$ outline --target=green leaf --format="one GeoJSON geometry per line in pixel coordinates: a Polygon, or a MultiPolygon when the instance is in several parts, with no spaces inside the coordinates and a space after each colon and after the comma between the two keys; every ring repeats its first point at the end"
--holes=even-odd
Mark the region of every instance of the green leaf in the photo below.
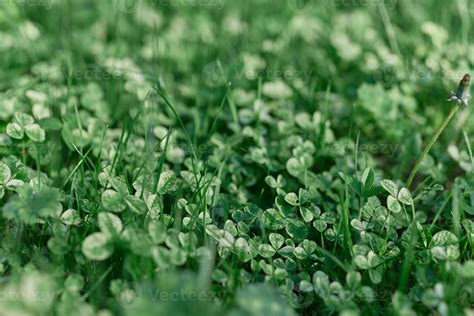
{"type": "Polygon", "coordinates": [[[45,131],[37,124],[33,124],[26,126],[25,129],[26,134],[32,141],[37,142],[44,142],[45,140],[45,131]]]}
{"type": "Polygon", "coordinates": [[[390,211],[396,214],[400,212],[402,209],[400,204],[396,198],[395,198],[391,195],[389,195],[387,199],[387,206],[390,211]]]}
{"type": "Polygon", "coordinates": [[[346,280],[347,286],[351,289],[356,289],[360,286],[362,278],[360,273],[356,271],[351,271],[346,274],[346,280]]]}
{"type": "Polygon", "coordinates": [[[85,238],[82,243],[82,252],[88,259],[93,260],[101,261],[105,260],[110,257],[113,251],[113,246],[110,239],[110,235],[105,234],[101,232],[97,232],[90,235],[85,238]]]}
{"type": "Polygon", "coordinates": [[[251,253],[251,249],[249,244],[247,240],[245,238],[239,237],[235,242],[235,250],[241,260],[245,262],[249,260],[253,257],[251,253]]]}
{"type": "Polygon", "coordinates": [[[73,209],[68,209],[61,215],[60,220],[66,225],[70,226],[75,225],[79,225],[82,223],[82,219],[80,218],[79,213],[77,210],[73,209]]]}
{"type": "Polygon", "coordinates": [[[52,237],[48,240],[47,245],[48,249],[53,253],[60,256],[64,255],[69,252],[70,248],[67,239],[65,239],[57,237],[52,237]]]}
{"type": "Polygon", "coordinates": [[[402,203],[406,205],[413,205],[413,200],[411,195],[408,189],[404,188],[402,188],[399,193],[398,196],[398,200],[402,203]]]}
{"type": "Polygon", "coordinates": [[[125,211],[126,206],[123,202],[123,200],[122,195],[115,191],[108,189],[110,190],[106,190],[102,193],[101,200],[102,204],[105,210],[112,212],[118,213],[123,211],[124,209],[125,211]]]}
{"type": "Polygon", "coordinates": [[[305,222],[309,223],[310,222],[314,219],[314,215],[310,208],[303,206],[299,208],[300,214],[305,222]]]}
{"type": "Polygon", "coordinates": [[[291,257],[295,250],[295,247],[291,246],[286,246],[279,249],[278,252],[281,256],[289,258],[290,257],[291,257]]]}
{"type": "Polygon", "coordinates": [[[285,201],[289,204],[295,206],[299,206],[298,197],[295,193],[291,192],[285,196],[285,201]]]}
{"type": "MultiPolygon", "coordinates": [[[[267,285],[261,284],[254,284],[242,288],[238,290],[235,300],[239,310],[230,313],[233,315],[259,316],[261,315],[284,316],[296,316],[296,313],[290,308],[288,304],[283,301],[281,297],[281,293],[277,290],[267,285]]],[[[274,273],[269,269],[265,270],[266,266],[264,262],[262,267],[269,276],[274,273]]],[[[276,277],[281,272],[275,271],[276,277]]]]}
{"type": "Polygon", "coordinates": [[[260,255],[265,258],[270,258],[275,254],[275,250],[271,245],[267,244],[261,244],[258,248],[260,255]]]}
{"type": "Polygon", "coordinates": [[[24,185],[24,181],[17,179],[10,179],[5,185],[7,188],[13,190],[20,186],[22,186],[24,185]]]}
{"type": "Polygon", "coordinates": [[[131,252],[139,256],[146,257],[152,257],[152,243],[150,239],[146,233],[142,230],[131,228],[130,227],[124,229],[121,235],[123,241],[127,242],[131,252]]]}
{"type": "Polygon", "coordinates": [[[465,262],[462,267],[460,267],[459,271],[461,275],[465,278],[470,279],[474,279],[474,260],[469,260],[465,262]]]}
{"type": "Polygon", "coordinates": [[[135,213],[140,214],[145,214],[147,211],[147,207],[145,201],[144,201],[138,197],[130,195],[128,195],[124,197],[125,202],[130,209],[131,210],[135,213]]]}
{"type": "Polygon", "coordinates": [[[297,241],[303,240],[307,235],[308,233],[308,229],[306,225],[302,222],[297,220],[289,220],[287,224],[286,225],[286,230],[289,235],[294,239],[297,241]]]}
{"type": "Polygon", "coordinates": [[[46,130],[55,131],[60,131],[63,125],[61,121],[59,119],[51,117],[46,117],[48,118],[43,118],[40,120],[39,121],[39,125],[46,130]]]}
{"type": "Polygon", "coordinates": [[[380,181],[381,186],[392,196],[396,198],[398,194],[398,187],[393,181],[386,179],[384,179],[380,181]]]}
{"type": "Polygon", "coordinates": [[[304,167],[303,163],[301,163],[297,158],[291,157],[287,162],[286,166],[288,173],[294,177],[298,177],[301,173],[303,173],[305,168],[304,167]]]}
{"type": "Polygon", "coordinates": [[[167,234],[167,230],[165,225],[161,222],[157,220],[156,220],[149,222],[148,229],[148,233],[151,238],[151,239],[155,244],[159,244],[163,242],[166,238],[167,234]]]}
{"type": "Polygon", "coordinates": [[[313,221],[313,225],[316,230],[320,232],[324,232],[327,228],[327,223],[325,221],[320,219],[315,219],[317,220],[313,221]]]}
{"type": "Polygon", "coordinates": [[[313,284],[314,290],[316,294],[323,298],[326,297],[329,292],[329,287],[330,285],[329,278],[325,272],[321,271],[316,271],[313,275],[313,284]]]}
{"type": "Polygon", "coordinates": [[[310,194],[307,190],[300,188],[298,192],[298,199],[300,204],[304,204],[308,202],[310,198],[310,194]]]}
{"type": "Polygon", "coordinates": [[[302,280],[299,285],[299,290],[303,292],[309,293],[313,291],[314,290],[313,285],[309,282],[305,280],[302,280]]]}
{"type": "Polygon", "coordinates": [[[369,277],[372,283],[375,284],[379,284],[382,280],[382,275],[380,270],[382,270],[379,268],[377,269],[373,269],[369,270],[369,277]]]}
{"type": "Polygon", "coordinates": [[[33,116],[30,115],[25,113],[17,112],[14,116],[19,125],[24,128],[29,125],[34,123],[34,119],[33,116]]]}
{"type": "Polygon", "coordinates": [[[186,263],[187,258],[187,254],[184,250],[177,248],[173,248],[170,252],[170,260],[172,264],[176,266],[180,266],[186,263]]]}
{"type": "Polygon", "coordinates": [[[359,231],[365,231],[367,227],[367,223],[365,222],[363,222],[358,219],[352,219],[350,223],[352,227],[359,231]]]}
{"type": "Polygon", "coordinates": [[[55,303],[57,299],[57,295],[59,288],[57,283],[54,277],[48,274],[31,269],[25,269],[23,273],[19,275],[20,279],[19,282],[7,284],[6,288],[9,292],[9,296],[2,301],[2,309],[7,305],[8,315],[25,315],[29,314],[44,315],[52,313],[52,307],[55,303]],[[21,310],[17,307],[23,305],[26,309],[21,310]]]}
{"type": "Polygon", "coordinates": [[[315,241],[305,239],[300,245],[304,250],[308,256],[312,254],[313,254],[317,247],[317,245],[315,241]]]}
{"type": "Polygon", "coordinates": [[[123,225],[121,219],[116,215],[112,213],[104,212],[98,214],[98,224],[101,231],[103,233],[112,237],[114,237],[119,236],[119,235],[123,228],[123,225]]]}
{"type": "Polygon", "coordinates": [[[269,238],[270,242],[275,250],[277,250],[281,248],[281,247],[284,243],[284,237],[281,235],[277,233],[270,233],[269,238]]]}
{"type": "Polygon", "coordinates": [[[361,255],[356,255],[353,259],[354,264],[360,269],[365,270],[369,269],[369,263],[366,257],[361,255]]]}
{"type": "Polygon", "coordinates": [[[172,265],[171,259],[171,255],[170,251],[166,248],[165,247],[157,246],[152,249],[152,255],[155,262],[159,268],[163,269],[167,268],[172,265]]]}
{"type": "Polygon", "coordinates": [[[440,231],[434,235],[429,245],[432,254],[435,259],[442,260],[451,260],[449,261],[456,260],[460,256],[459,247],[459,240],[456,235],[449,231],[440,231]]]}
{"type": "Polygon", "coordinates": [[[6,184],[11,178],[11,171],[9,167],[4,163],[0,163],[0,184],[6,184]]]}
{"type": "Polygon", "coordinates": [[[168,192],[173,190],[176,184],[177,179],[173,171],[167,170],[169,171],[163,171],[160,175],[157,187],[157,192],[161,194],[164,194],[168,192]]]}
{"type": "Polygon", "coordinates": [[[277,188],[278,185],[277,182],[274,177],[270,176],[267,176],[265,179],[266,184],[272,188],[277,188]]]}
{"type": "Polygon", "coordinates": [[[7,135],[15,139],[22,139],[24,136],[24,129],[17,123],[9,123],[6,128],[6,131],[7,135]]]}
{"type": "Polygon", "coordinates": [[[82,275],[78,274],[71,274],[69,275],[68,275],[64,283],[65,289],[72,292],[77,292],[81,291],[84,287],[84,279],[82,275]]]}
{"type": "Polygon", "coordinates": [[[58,216],[62,210],[62,205],[61,207],[59,190],[51,188],[44,185],[36,192],[33,191],[33,188],[28,185],[24,185],[17,188],[18,195],[11,198],[3,208],[3,214],[6,218],[27,224],[34,224],[40,219],[46,219],[54,216],[58,216]]]}
{"type": "Polygon", "coordinates": [[[374,178],[374,174],[372,168],[369,167],[365,169],[362,175],[361,182],[362,182],[364,195],[367,195],[370,191],[373,186],[375,177],[374,178]]]}
{"type": "Polygon", "coordinates": [[[378,255],[373,252],[374,251],[369,251],[369,252],[367,255],[368,265],[369,263],[370,268],[376,268],[381,262],[381,261],[378,255]]]}

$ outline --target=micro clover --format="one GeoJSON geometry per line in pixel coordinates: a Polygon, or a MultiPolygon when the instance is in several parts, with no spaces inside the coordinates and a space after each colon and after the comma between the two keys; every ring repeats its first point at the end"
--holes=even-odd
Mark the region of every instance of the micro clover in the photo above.
{"type": "Polygon", "coordinates": [[[466,107],[471,97],[470,94],[470,75],[466,73],[460,82],[457,90],[456,93],[452,92],[448,99],[448,101],[455,101],[459,105],[464,104],[466,107]]]}

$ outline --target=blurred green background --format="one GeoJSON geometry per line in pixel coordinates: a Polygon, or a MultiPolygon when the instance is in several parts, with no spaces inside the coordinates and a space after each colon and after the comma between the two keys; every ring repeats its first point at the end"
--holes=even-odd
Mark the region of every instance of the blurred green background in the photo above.
{"type": "MultiPolygon", "coordinates": [[[[161,84],[174,99],[184,115],[198,115],[212,119],[230,82],[236,103],[244,104],[254,94],[262,92],[262,83],[271,82],[277,85],[266,85],[267,92],[292,95],[284,106],[306,111],[321,110],[337,131],[346,136],[350,123],[354,123],[362,138],[361,143],[399,145],[398,157],[383,157],[385,163],[396,163],[393,174],[403,173],[412,156],[419,150],[420,134],[429,135],[449,108],[445,100],[448,93],[455,89],[461,77],[471,69],[474,56],[472,39],[474,4],[467,0],[446,1],[368,0],[273,1],[177,0],[115,0],[111,1],[57,0],[3,0],[0,15],[0,90],[17,89],[21,80],[29,80],[28,74],[63,85],[67,81],[74,85],[96,82],[105,90],[105,118],[118,125],[132,106],[145,98],[151,86],[161,84]],[[135,93],[123,94],[121,87],[124,72],[128,76],[126,88],[135,93]]],[[[464,128],[469,132],[472,128],[472,120],[464,113],[464,128]]],[[[445,137],[454,140],[460,137],[459,128],[445,137]]]]}

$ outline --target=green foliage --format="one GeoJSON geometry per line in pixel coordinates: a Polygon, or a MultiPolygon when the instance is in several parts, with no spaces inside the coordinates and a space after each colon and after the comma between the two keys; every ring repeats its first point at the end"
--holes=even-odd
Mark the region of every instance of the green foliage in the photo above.
{"type": "Polygon", "coordinates": [[[451,107],[445,98],[473,64],[469,1],[292,1],[127,1],[0,1],[0,206],[2,210],[0,253],[0,312],[15,315],[408,315],[468,315],[473,313],[474,185],[471,142],[474,125],[468,108],[459,107],[456,123],[448,125],[420,164],[412,185],[405,181],[416,159],[451,107]]]}
{"type": "Polygon", "coordinates": [[[5,204],[2,209],[4,217],[12,220],[18,223],[33,224],[45,219],[58,216],[62,210],[62,206],[60,202],[61,197],[59,191],[56,189],[45,186],[35,189],[28,185],[24,185],[16,189],[19,195],[16,195],[5,204]]]}

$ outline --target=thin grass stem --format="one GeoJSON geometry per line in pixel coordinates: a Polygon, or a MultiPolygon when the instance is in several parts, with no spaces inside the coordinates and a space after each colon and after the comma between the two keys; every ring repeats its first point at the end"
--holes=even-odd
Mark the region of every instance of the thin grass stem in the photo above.
{"type": "Polygon", "coordinates": [[[429,142],[425,147],[423,151],[418,159],[415,164],[408,178],[407,183],[407,187],[409,188],[413,182],[415,176],[421,164],[431,149],[434,144],[435,144],[439,137],[446,127],[458,109],[458,105],[455,105],[451,110],[449,114],[445,119],[438,129],[436,131],[429,142]]]}

